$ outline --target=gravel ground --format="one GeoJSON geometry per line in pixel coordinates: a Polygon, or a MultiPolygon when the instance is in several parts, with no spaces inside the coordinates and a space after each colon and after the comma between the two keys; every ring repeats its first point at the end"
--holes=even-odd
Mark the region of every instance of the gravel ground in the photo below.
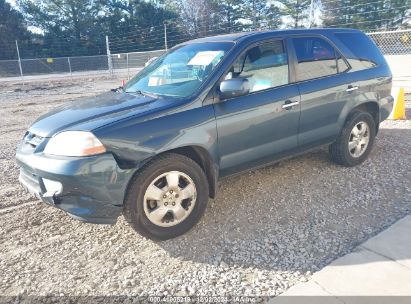
{"type": "MultiPolygon", "coordinates": [[[[222,180],[217,198],[210,201],[204,217],[197,226],[188,233],[174,240],[158,243],[147,240],[135,233],[121,217],[116,226],[86,224],[76,221],[61,211],[45,205],[26,194],[18,184],[18,169],[14,161],[15,147],[30,123],[41,114],[58,105],[81,96],[93,95],[118,85],[119,80],[99,79],[87,79],[26,84],[6,83],[0,87],[0,169],[3,174],[0,178],[0,274],[0,295],[207,295],[243,295],[276,296],[297,282],[308,280],[311,274],[399,219],[411,212],[411,121],[388,121],[383,123],[370,157],[363,165],[353,168],[339,167],[330,162],[325,148],[265,168],[222,180]]],[[[408,102],[408,118],[411,109],[408,102]]]]}

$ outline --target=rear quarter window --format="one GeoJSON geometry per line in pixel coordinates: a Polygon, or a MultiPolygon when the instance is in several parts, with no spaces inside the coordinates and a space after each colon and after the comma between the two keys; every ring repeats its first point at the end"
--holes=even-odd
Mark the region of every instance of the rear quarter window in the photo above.
{"type": "Polygon", "coordinates": [[[345,56],[351,66],[353,70],[361,70],[375,67],[379,65],[386,65],[385,60],[383,56],[378,48],[373,41],[369,37],[362,33],[335,33],[336,38],[343,43],[346,48],[352,53],[350,54],[345,54],[345,56]]]}

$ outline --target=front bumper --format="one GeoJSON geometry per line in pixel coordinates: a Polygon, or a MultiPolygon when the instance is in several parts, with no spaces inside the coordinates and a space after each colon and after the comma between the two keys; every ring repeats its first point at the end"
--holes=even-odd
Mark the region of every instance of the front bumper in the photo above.
{"type": "Polygon", "coordinates": [[[65,211],[75,218],[87,222],[105,224],[114,224],[121,213],[125,194],[128,183],[135,170],[124,170],[118,167],[117,163],[112,154],[108,153],[100,155],[87,157],[63,157],[46,155],[42,153],[25,154],[19,148],[16,155],[17,164],[21,167],[19,180],[23,187],[42,201],[50,205],[65,211]],[[62,184],[62,190],[58,193],[51,193],[46,187],[43,179],[48,179],[62,184]]]}

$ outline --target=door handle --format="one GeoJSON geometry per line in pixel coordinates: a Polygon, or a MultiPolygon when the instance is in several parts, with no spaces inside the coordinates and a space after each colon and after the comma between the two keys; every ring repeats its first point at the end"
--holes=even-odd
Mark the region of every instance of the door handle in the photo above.
{"type": "Polygon", "coordinates": [[[357,86],[355,86],[349,85],[347,89],[346,88],[346,92],[351,92],[358,89],[360,88],[357,86]]]}
{"type": "Polygon", "coordinates": [[[283,109],[289,110],[294,106],[298,105],[300,103],[299,101],[295,101],[293,102],[289,100],[287,100],[282,106],[283,109]]]}

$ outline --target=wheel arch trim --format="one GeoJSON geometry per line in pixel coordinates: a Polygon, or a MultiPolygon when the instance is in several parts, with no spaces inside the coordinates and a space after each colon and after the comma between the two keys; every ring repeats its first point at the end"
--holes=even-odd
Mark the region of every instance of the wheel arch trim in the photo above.
{"type": "Polygon", "coordinates": [[[380,119],[379,117],[380,113],[379,103],[375,100],[367,100],[362,102],[354,104],[354,105],[349,107],[348,105],[342,109],[338,122],[340,132],[350,115],[350,114],[357,110],[361,110],[367,112],[368,112],[373,116],[376,126],[376,133],[378,132],[380,119]]]}
{"type": "MultiPolygon", "coordinates": [[[[151,161],[155,160],[158,157],[167,153],[173,153],[182,155],[187,157],[191,159],[197,163],[203,170],[206,176],[208,182],[209,188],[209,198],[215,198],[217,192],[219,175],[219,168],[212,156],[206,148],[196,145],[188,145],[162,151],[140,162],[134,173],[134,175],[151,161]]],[[[124,196],[125,197],[131,182],[132,178],[131,178],[126,188],[126,192],[124,196]]]]}

